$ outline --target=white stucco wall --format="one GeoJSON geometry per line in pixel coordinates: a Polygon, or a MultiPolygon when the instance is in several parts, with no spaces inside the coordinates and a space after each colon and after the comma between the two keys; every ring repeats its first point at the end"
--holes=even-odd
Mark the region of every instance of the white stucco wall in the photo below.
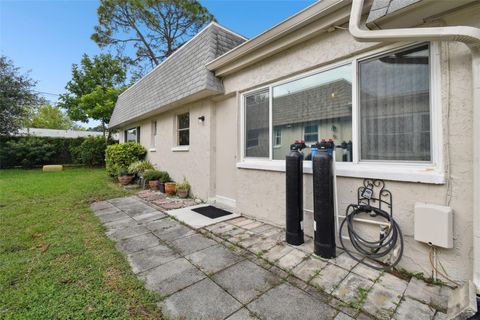
{"type": "MultiPolygon", "coordinates": [[[[443,151],[448,183],[437,185],[424,183],[387,181],[386,184],[393,194],[394,215],[401,227],[405,237],[405,254],[399,266],[413,272],[424,272],[425,276],[431,276],[431,269],[428,256],[429,246],[413,240],[413,224],[414,204],[418,201],[451,206],[454,211],[454,249],[439,249],[439,258],[449,275],[456,279],[470,279],[472,272],[472,151],[472,125],[471,76],[470,53],[466,46],[456,43],[441,43],[441,99],[443,130],[443,151]]],[[[378,44],[368,44],[355,42],[347,31],[338,31],[319,36],[224,78],[226,93],[246,91],[316,68],[330,64],[367,50],[368,47],[378,48],[378,44]]],[[[283,226],[285,222],[285,175],[281,172],[231,168],[237,172],[237,208],[245,214],[283,226]]],[[[343,177],[338,177],[338,190],[339,212],[344,213],[347,205],[356,201],[356,190],[362,184],[362,179],[343,177]]],[[[312,209],[311,175],[305,174],[305,209],[312,209]]],[[[312,234],[312,214],[305,213],[306,234],[312,234]]],[[[459,24],[478,24],[473,15],[468,17],[463,16],[459,24]]],[[[231,127],[239,125],[237,117],[237,123],[231,122],[231,127]]],[[[237,150],[237,157],[240,153],[240,145],[237,150]]],[[[433,220],[431,228],[436,228],[433,220]]],[[[238,108],[241,100],[237,98],[238,108]]]]}

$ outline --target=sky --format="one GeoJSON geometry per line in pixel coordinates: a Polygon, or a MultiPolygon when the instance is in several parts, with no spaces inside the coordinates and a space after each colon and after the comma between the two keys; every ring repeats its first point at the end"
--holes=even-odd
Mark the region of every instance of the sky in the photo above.
{"type": "MultiPolygon", "coordinates": [[[[76,1],[72,0],[38,0],[34,1],[14,0],[0,0],[0,54],[4,55],[13,60],[15,65],[21,68],[22,72],[30,71],[31,78],[38,81],[36,89],[41,92],[50,102],[55,102],[59,94],[64,93],[65,84],[71,79],[71,65],[79,62],[83,54],[94,55],[102,52],[90,38],[97,20],[96,11],[99,1],[91,0],[76,1]]],[[[249,38],[253,37],[313,3],[316,0],[199,0],[214,15],[219,23],[228,28],[249,38]]],[[[96,124],[92,121],[89,125],[96,124]]]]}

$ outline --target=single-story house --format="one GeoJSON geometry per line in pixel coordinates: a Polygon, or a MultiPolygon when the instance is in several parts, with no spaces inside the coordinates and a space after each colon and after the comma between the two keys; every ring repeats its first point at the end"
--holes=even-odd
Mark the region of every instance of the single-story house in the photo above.
{"type": "MultiPolygon", "coordinates": [[[[415,0],[323,0],[315,3],[250,40],[214,22],[209,25],[144,77],[120,95],[109,126],[120,130],[120,142],[136,141],[147,147],[149,160],[180,182],[184,176],[191,182],[193,194],[200,198],[225,204],[246,215],[278,225],[285,225],[285,157],[294,139],[305,139],[309,144],[322,139],[333,139],[339,147],[336,151],[337,216],[341,219],[348,205],[357,201],[357,190],[365,178],[383,179],[393,195],[393,213],[405,237],[405,251],[399,266],[411,272],[423,272],[426,277],[431,277],[430,246],[415,239],[415,208],[418,203],[436,205],[453,212],[453,248],[437,248],[438,265],[454,280],[472,280],[480,288],[480,181],[479,177],[480,77],[479,50],[480,2],[471,0],[443,1],[415,0]]],[[[311,161],[304,161],[305,233],[313,235],[311,161]]],[[[432,234],[448,238],[448,230],[440,228],[440,211],[435,211],[429,225],[432,234]]]]}

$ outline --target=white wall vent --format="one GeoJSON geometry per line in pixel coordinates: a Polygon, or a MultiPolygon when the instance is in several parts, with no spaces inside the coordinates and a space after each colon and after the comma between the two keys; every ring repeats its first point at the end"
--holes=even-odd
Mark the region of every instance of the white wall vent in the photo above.
{"type": "Polygon", "coordinates": [[[415,240],[436,246],[446,248],[453,248],[453,212],[450,207],[418,202],[415,204],[414,223],[414,238],[415,240]]]}

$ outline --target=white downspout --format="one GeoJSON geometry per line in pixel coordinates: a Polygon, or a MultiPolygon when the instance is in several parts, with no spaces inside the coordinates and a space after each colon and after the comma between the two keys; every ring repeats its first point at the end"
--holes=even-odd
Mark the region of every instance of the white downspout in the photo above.
{"type": "Polygon", "coordinates": [[[364,0],[353,0],[352,3],[349,27],[349,31],[356,40],[362,42],[380,42],[415,41],[457,41],[465,43],[470,49],[472,55],[473,113],[473,281],[477,288],[477,293],[480,293],[480,181],[480,29],[474,27],[462,26],[420,28],[405,28],[382,30],[369,30],[360,26],[362,11],[364,0]]]}

